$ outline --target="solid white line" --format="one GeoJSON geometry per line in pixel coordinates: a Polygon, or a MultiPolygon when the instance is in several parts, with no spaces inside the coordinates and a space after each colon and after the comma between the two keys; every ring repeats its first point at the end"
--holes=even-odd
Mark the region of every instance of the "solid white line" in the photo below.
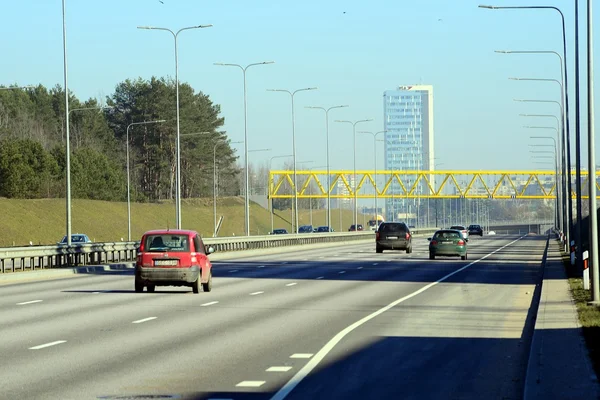
{"type": "Polygon", "coordinates": [[[60,340],[56,341],[40,345],[28,348],[31,350],[36,350],[45,348],[53,346],[64,343],[67,341],[65,340],[60,340]]]}
{"type": "Polygon", "coordinates": [[[284,385],[270,400],[283,400],[327,355],[342,339],[354,330],[367,322],[403,302],[420,294],[477,263],[513,244],[520,240],[526,236],[522,236],[517,239],[486,255],[452,272],[412,293],[397,300],[368,315],[345,328],[337,334],[319,350],[313,358],[284,385]]]}
{"type": "Polygon", "coordinates": [[[235,386],[238,387],[258,387],[262,386],[265,382],[266,381],[242,381],[235,386]]]}
{"type": "Polygon", "coordinates": [[[235,270],[231,270],[228,272],[232,273],[240,271],[236,269],[235,270]]]}
{"type": "Polygon", "coordinates": [[[265,292],[263,291],[257,291],[259,292],[255,292],[248,294],[252,296],[262,294],[265,292]]]}
{"type": "Polygon", "coordinates": [[[131,323],[137,324],[145,322],[152,320],[157,319],[157,317],[150,317],[142,319],[135,321],[134,321],[131,323]]]}
{"type": "Polygon", "coordinates": [[[315,278],[318,280],[325,278],[324,277],[324,276],[320,276],[320,277],[315,278]]]}
{"type": "Polygon", "coordinates": [[[305,359],[310,358],[314,355],[311,353],[295,353],[290,356],[290,358],[299,359],[305,359]]]}
{"type": "Polygon", "coordinates": [[[346,273],[346,271],[340,271],[337,273],[342,274],[346,273]]]}
{"type": "Polygon", "coordinates": [[[286,372],[292,369],[292,367],[290,366],[274,366],[267,369],[266,372],[286,372]]]}
{"type": "Polygon", "coordinates": [[[211,301],[213,302],[210,302],[206,303],[200,305],[202,306],[208,306],[213,305],[219,303],[218,301],[211,301]]]}
{"type": "Polygon", "coordinates": [[[289,283],[284,286],[289,286],[287,287],[297,285],[297,283],[293,282],[295,283],[289,283]]]}
{"type": "Polygon", "coordinates": [[[33,300],[31,301],[24,302],[18,303],[15,304],[17,305],[25,305],[37,303],[44,301],[42,300],[33,300]]]}

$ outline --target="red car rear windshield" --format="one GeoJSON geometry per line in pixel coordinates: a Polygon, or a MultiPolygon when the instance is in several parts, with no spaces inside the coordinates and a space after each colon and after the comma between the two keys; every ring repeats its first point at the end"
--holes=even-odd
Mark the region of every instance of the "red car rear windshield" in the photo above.
{"type": "Polygon", "coordinates": [[[148,252],[190,252],[190,247],[188,235],[180,235],[162,234],[160,235],[148,235],[145,239],[145,244],[144,249],[148,252]]]}

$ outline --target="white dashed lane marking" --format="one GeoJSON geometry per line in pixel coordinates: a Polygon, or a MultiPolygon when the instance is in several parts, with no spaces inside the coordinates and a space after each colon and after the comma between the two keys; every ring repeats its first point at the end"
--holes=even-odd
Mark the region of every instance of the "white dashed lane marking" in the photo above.
{"type": "Polygon", "coordinates": [[[324,276],[320,276],[320,277],[315,278],[318,280],[325,278],[324,277],[324,276]]]}
{"type": "Polygon", "coordinates": [[[240,270],[235,269],[233,270],[228,271],[231,273],[237,272],[240,270]]]}
{"type": "Polygon", "coordinates": [[[265,266],[263,265],[259,266],[256,268],[265,268],[265,266]]]}
{"type": "Polygon", "coordinates": [[[263,291],[259,291],[251,293],[249,295],[253,296],[257,295],[262,294],[265,292],[263,291]]]}
{"type": "Polygon", "coordinates": [[[358,270],[363,269],[363,267],[359,267],[356,269],[360,269],[358,270]]]}
{"type": "Polygon", "coordinates": [[[312,357],[314,355],[311,353],[295,353],[290,356],[290,358],[299,359],[307,359],[312,357]]]}
{"type": "Polygon", "coordinates": [[[258,387],[262,386],[265,382],[266,381],[242,381],[235,386],[238,387],[258,387]]]}
{"type": "Polygon", "coordinates": [[[211,301],[213,302],[210,302],[206,303],[200,305],[202,306],[208,306],[213,305],[219,303],[218,301],[211,301]]]}
{"type": "Polygon", "coordinates": [[[25,305],[37,303],[44,301],[42,300],[31,300],[33,301],[29,301],[18,303],[15,304],[17,305],[25,305]]]}
{"type": "Polygon", "coordinates": [[[56,341],[40,345],[28,348],[31,350],[37,350],[53,346],[64,343],[66,343],[66,340],[60,340],[56,341]]]}
{"type": "Polygon", "coordinates": [[[134,321],[131,323],[136,324],[142,323],[152,320],[157,319],[157,317],[149,317],[147,318],[146,318],[134,321]]]}
{"type": "Polygon", "coordinates": [[[287,287],[297,285],[297,283],[296,282],[292,283],[289,283],[284,286],[289,286],[287,287]]]}
{"type": "Polygon", "coordinates": [[[378,265],[378,263],[374,263],[371,265],[376,266],[378,265]]]}
{"type": "Polygon", "coordinates": [[[292,367],[290,366],[274,366],[267,369],[266,372],[286,372],[292,369],[292,367]]]}
{"type": "Polygon", "coordinates": [[[345,271],[339,271],[339,274],[343,274],[347,272],[345,271]]]}

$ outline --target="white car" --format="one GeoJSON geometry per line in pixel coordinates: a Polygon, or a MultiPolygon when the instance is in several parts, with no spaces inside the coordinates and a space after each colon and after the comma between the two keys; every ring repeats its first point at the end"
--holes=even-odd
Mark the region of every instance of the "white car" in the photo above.
{"type": "Polygon", "coordinates": [[[468,238],[469,236],[468,229],[464,226],[456,225],[454,225],[449,228],[460,231],[461,231],[462,234],[464,238],[468,238]]]}

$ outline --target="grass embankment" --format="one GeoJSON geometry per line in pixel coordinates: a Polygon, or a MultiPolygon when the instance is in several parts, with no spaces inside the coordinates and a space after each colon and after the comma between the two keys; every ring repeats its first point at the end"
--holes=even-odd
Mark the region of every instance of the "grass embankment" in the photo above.
{"type": "MultiPolygon", "coordinates": [[[[44,199],[28,200],[0,198],[0,210],[2,210],[0,236],[0,247],[17,246],[47,244],[54,244],[64,236],[66,230],[65,199],[44,199]]],[[[127,240],[127,204],[123,202],[113,202],[72,199],[72,233],[86,233],[92,241],[105,242],[127,240]]],[[[174,201],[158,203],[131,203],[131,218],[132,240],[138,240],[145,230],[176,227],[174,201]]],[[[200,232],[203,237],[211,237],[214,223],[212,199],[182,199],[182,227],[200,232]]],[[[219,198],[217,205],[217,216],[225,216],[218,236],[237,236],[244,235],[245,228],[244,217],[244,198],[219,198]]],[[[254,203],[250,204],[250,229],[252,235],[267,234],[271,229],[271,220],[269,211],[254,203]]],[[[291,232],[291,211],[285,210],[274,215],[274,228],[284,228],[291,232]]],[[[313,226],[325,225],[326,217],[326,210],[313,210],[313,226]]],[[[352,210],[343,210],[341,216],[343,230],[347,230],[352,221],[352,210]]],[[[340,214],[338,209],[332,211],[332,226],[337,232],[340,227],[340,214]]],[[[309,211],[301,210],[298,223],[302,225],[311,223],[309,211]]],[[[363,215],[359,215],[359,220],[363,219],[363,215]]]]}
{"type": "Polygon", "coordinates": [[[593,305],[587,305],[591,300],[591,291],[583,289],[583,281],[581,277],[573,276],[572,268],[570,264],[569,256],[563,256],[563,262],[569,276],[569,282],[573,299],[575,302],[587,347],[597,376],[600,377],[600,307],[593,305]]]}

